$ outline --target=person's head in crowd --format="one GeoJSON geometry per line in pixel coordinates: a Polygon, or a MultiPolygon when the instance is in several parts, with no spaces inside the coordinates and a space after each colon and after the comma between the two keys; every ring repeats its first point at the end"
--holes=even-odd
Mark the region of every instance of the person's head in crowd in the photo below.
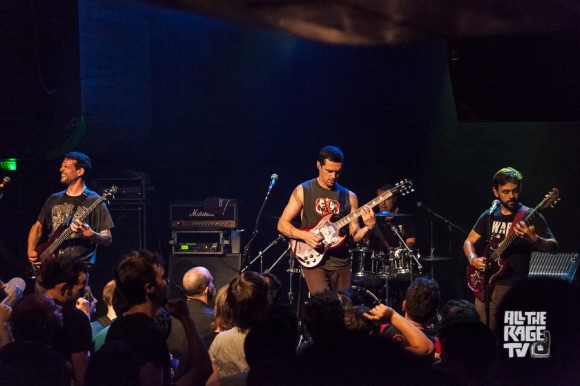
{"type": "Polygon", "coordinates": [[[52,298],[64,304],[70,304],[75,303],[78,298],[83,296],[87,279],[87,264],[80,260],[53,259],[44,264],[41,270],[42,285],[46,290],[46,294],[52,298]]]}
{"type": "Polygon", "coordinates": [[[11,330],[15,341],[21,341],[50,342],[55,333],[63,327],[63,323],[62,308],[55,304],[54,300],[44,294],[38,293],[34,293],[25,296],[14,305],[10,320],[11,330]]]}
{"type": "Polygon", "coordinates": [[[215,299],[214,312],[214,323],[216,331],[225,331],[230,329],[234,327],[232,316],[232,312],[230,307],[227,301],[227,291],[230,284],[226,284],[218,289],[215,299]]]}
{"type": "Polygon", "coordinates": [[[107,305],[107,307],[113,308],[113,296],[115,289],[116,285],[114,280],[110,280],[104,287],[102,293],[102,298],[103,302],[107,305]]]}
{"type": "Polygon", "coordinates": [[[231,281],[228,288],[226,301],[229,305],[232,312],[232,320],[236,327],[244,330],[250,328],[259,318],[267,305],[267,285],[262,275],[251,271],[247,271],[240,274],[231,281]]]}
{"type": "Polygon", "coordinates": [[[161,256],[157,253],[146,250],[133,251],[124,257],[117,267],[115,277],[116,285],[118,290],[129,308],[141,304],[148,302],[152,303],[156,307],[160,306],[167,300],[167,283],[164,277],[164,271],[161,256]]]}
{"type": "Polygon", "coordinates": [[[292,308],[289,304],[275,303],[268,306],[262,315],[249,331],[244,343],[244,350],[250,370],[247,380],[247,385],[294,385],[298,384],[297,374],[295,362],[295,352],[299,339],[298,321],[292,308]]]}
{"type": "Polygon", "coordinates": [[[280,300],[282,288],[282,284],[280,280],[276,275],[269,271],[266,271],[263,275],[265,281],[267,285],[267,292],[268,304],[273,304],[279,302],[280,300]]]}
{"type": "Polygon", "coordinates": [[[480,318],[474,303],[469,301],[465,299],[449,299],[441,309],[441,324],[445,324],[448,319],[456,316],[461,317],[467,319],[480,320],[480,318]]]}
{"type": "Polygon", "coordinates": [[[135,386],[141,385],[140,374],[140,365],[138,357],[134,351],[122,341],[111,341],[104,344],[101,349],[93,354],[89,363],[85,377],[85,386],[108,386],[112,385],[135,386]]]}
{"type": "Polygon", "coordinates": [[[10,279],[7,283],[0,281],[0,302],[9,306],[13,306],[16,302],[22,298],[26,285],[25,281],[18,277],[10,279]]]}
{"type": "Polygon", "coordinates": [[[344,309],[336,292],[327,291],[323,291],[312,294],[310,298],[304,305],[302,309],[302,320],[307,331],[314,341],[331,341],[344,333],[346,329],[344,319],[344,309]]]}
{"type": "Polygon", "coordinates": [[[403,305],[403,309],[409,318],[417,323],[424,325],[428,324],[436,315],[438,306],[440,301],[440,294],[437,282],[426,277],[420,276],[413,281],[407,290],[406,296],[403,305]]]}
{"type": "Polygon", "coordinates": [[[206,304],[210,302],[214,295],[215,291],[212,274],[204,267],[199,266],[192,268],[185,273],[182,280],[183,289],[185,294],[188,299],[197,299],[206,303],[206,304]]]}
{"type": "Polygon", "coordinates": [[[445,324],[442,325],[439,334],[439,338],[441,346],[441,366],[466,384],[481,384],[486,378],[493,362],[496,350],[496,340],[491,330],[478,319],[468,318],[462,315],[457,315],[448,318],[445,324]]]}

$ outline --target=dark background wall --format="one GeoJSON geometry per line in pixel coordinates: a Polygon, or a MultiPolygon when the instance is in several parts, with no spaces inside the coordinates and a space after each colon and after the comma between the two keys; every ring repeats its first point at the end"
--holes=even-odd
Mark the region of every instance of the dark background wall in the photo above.
{"type": "MultiPolygon", "coordinates": [[[[147,175],[150,188],[147,206],[147,246],[169,254],[168,208],[171,201],[200,200],[213,196],[238,199],[244,246],[253,227],[272,173],[280,176],[266,207],[259,234],[250,254],[254,256],[277,236],[276,222],[293,188],[302,181],[316,176],[315,159],[320,148],[331,143],[340,147],[347,156],[341,182],[359,195],[361,203],[374,199],[376,185],[408,178],[415,181],[416,191],[402,201],[406,211],[415,215],[422,255],[429,254],[431,243],[437,256],[451,256],[455,260],[437,267],[439,278],[449,286],[447,296],[462,296],[464,259],[460,252],[464,234],[415,206],[418,201],[467,232],[492,199],[490,178],[497,169],[511,165],[525,175],[523,202],[535,206],[552,187],[560,187],[563,201],[559,207],[545,214],[565,253],[579,251],[578,200],[580,189],[577,122],[458,122],[450,75],[447,42],[437,41],[392,47],[350,47],[324,44],[269,31],[250,28],[132,1],[65,1],[52,8],[49,2],[5,2],[9,23],[2,23],[2,100],[0,158],[18,157],[18,171],[4,173],[14,179],[1,202],[3,260],[24,260],[27,233],[47,195],[60,189],[57,172],[64,152],[77,148],[93,157],[95,178],[147,175]]],[[[283,248],[275,247],[264,256],[266,268],[273,263],[283,248]]],[[[132,222],[130,215],[117,221],[127,228],[132,222]]],[[[132,231],[117,229],[113,234],[130,235],[132,231]]]]}

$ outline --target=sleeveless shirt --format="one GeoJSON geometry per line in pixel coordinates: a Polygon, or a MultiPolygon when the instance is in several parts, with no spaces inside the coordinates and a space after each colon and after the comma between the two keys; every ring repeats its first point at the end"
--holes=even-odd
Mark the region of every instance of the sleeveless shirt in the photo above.
{"type": "MultiPolygon", "coordinates": [[[[349,196],[349,190],[336,183],[334,190],[323,189],[315,178],[301,184],[304,194],[304,202],[301,220],[303,227],[312,227],[325,215],[331,213],[335,215],[334,220],[337,220],[349,214],[351,210],[349,196]]],[[[328,251],[324,259],[318,267],[330,270],[341,268],[350,264],[350,256],[345,242],[337,248],[328,251]]],[[[345,227],[347,234],[349,227],[345,227]]]]}

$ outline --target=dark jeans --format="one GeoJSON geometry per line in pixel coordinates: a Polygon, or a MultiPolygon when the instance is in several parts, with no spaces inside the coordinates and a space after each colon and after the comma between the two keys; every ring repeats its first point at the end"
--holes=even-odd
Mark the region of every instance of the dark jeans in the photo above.
{"type": "Polygon", "coordinates": [[[312,293],[323,291],[336,291],[347,290],[351,288],[351,275],[350,266],[346,266],[335,270],[329,270],[321,268],[308,268],[302,267],[302,272],[308,287],[309,292],[312,293]]]}

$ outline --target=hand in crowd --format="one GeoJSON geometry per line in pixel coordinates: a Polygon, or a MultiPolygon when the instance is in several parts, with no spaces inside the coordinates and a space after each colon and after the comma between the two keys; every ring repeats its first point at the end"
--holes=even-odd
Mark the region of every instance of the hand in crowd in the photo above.
{"type": "Polygon", "coordinates": [[[87,315],[87,317],[91,318],[92,314],[96,311],[96,307],[97,299],[91,297],[90,301],[84,297],[81,297],[77,299],[76,304],[76,308],[80,310],[87,315]]]}
{"type": "Polygon", "coordinates": [[[390,307],[383,304],[380,304],[371,309],[369,313],[365,313],[363,314],[366,319],[379,321],[380,320],[390,321],[395,311],[390,307]]]}
{"type": "Polygon", "coordinates": [[[174,299],[169,299],[163,307],[168,311],[170,315],[179,320],[183,320],[185,318],[189,317],[189,311],[187,307],[187,304],[185,300],[181,298],[174,299]]]}

